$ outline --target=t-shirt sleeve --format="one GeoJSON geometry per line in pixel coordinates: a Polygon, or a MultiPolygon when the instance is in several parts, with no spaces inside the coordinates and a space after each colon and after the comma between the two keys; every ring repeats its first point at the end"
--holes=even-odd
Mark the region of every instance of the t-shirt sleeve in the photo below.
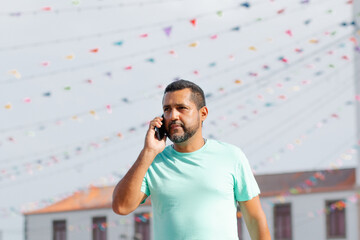
{"type": "MultiPolygon", "coordinates": [[[[150,189],[149,189],[147,177],[148,177],[148,174],[147,171],[143,179],[143,181],[141,187],[141,192],[145,193],[148,196],[150,196],[150,189]]],[[[139,204],[141,204],[145,203],[145,202],[147,198],[146,198],[139,204]]]]}
{"type": "Polygon", "coordinates": [[[260,194],[260,190],[253,174],[248,160],[244,153],[239,149],[238,153],[237,154],[236,164],[234,181],[234,189],[235,197],[236,201],[247,201],[260,194]]]}

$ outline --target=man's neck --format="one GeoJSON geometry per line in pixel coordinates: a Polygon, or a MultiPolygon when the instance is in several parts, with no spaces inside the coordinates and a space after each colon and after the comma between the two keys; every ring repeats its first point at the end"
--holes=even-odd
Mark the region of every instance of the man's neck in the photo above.
{"type": "Polygon", "coordinates": [[[187,141],[180,143],[174,143],[173,147],[176,151],[184,153],[189,152],[193,152],[198,150],[204,146],[206,142],[206,140],[201,136],[203,135],[197,136],[194,135],[194,136],[187,140],[187,141]]]}

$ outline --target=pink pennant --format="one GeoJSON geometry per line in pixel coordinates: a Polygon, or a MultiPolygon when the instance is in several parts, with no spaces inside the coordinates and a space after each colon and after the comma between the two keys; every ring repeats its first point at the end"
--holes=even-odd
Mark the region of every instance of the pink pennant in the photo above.
{"type": "Polygon", "coordinates": [[[49,6],[45,6],[47,7],[43,7],[42,10],[45,11],[50,11],[53,9],[49,6]]]}
{"type": "Polygon", "coordinates": [[[45,67],[50,65],[50,63],[48,62],[42,62],[41,65],[45,67]]]}
{"type": "Polygon", "coordinates": [[[217,39],[218,35],[216,33],[214,36],[213,34],[210,38],[214,40],[215,39],[217,39]]]}
{"type": "Polygon", "coordinates": [[[279,98],[279,99],[286,100],[288,98],[284,95],[280,95],[279,98]]]}
{"type": "Polygon", "coordinates": [[[197,70],[195,70],[192,72],[196,75],[200,74],[199,73],[197,70]]]}
{"type": "Polygon", "coordinates": [[[357,39],[355,37],[351,37],[349,40],[355,44],[353,45],[357,45],[357,39]]]}
{"type": "Polygon", "coordinates": [[[141,34],[140,37],[140,38],[144,38],[148,37],[148,34],[146,32],[145,34],[141,34]]]}
{"type": "Polygon", "coordinates": [[[24,101],[26,103],[30,103],[31,101],[31,99],[29,98],[25,98],[24,101]]]}
{"type": "Polygon", "coordinates": [[[360,95],[356,95],[355,98],[355,100],[360,102],[360,95]]]}
{"type": "Polygon", "coordinates": [[[287,147],[289,150],[294,150],[294,148],[295,148],[293,144],[288,144],[287,147]]]}
{"type": "Polygon", "coordinates": [[[342,55],[342,59],[347,60],[349,60],[348,56],[344,55],[343,57],[342,55]]]}
{"type": "Polygon", "coordinates": [[[125,70],[131,70],[132,68],[132,66],[127,66],[126,65],[125,70]]]}
{"type": "Polygon", "coordinates": [[[169,53],[170,54],[174,56],[177,56],[176,52],[174,50],[170,50],[169,53]]]}
{"type": "Polygon", "coordinates": [[[110,114],[112,113],[112,110],[111,105],[106,105],[107,112],[110,114]]]}
{"type": "Polygon", "coordinates": [[[195,19],[191,19],[190,22],[195,28],[197,24],[197,20],[195,19]]]}
{"type": "Polygon", "coordinates": [[[332,114],[331,117],[335,118],[339,118],[340,117],[336,114],[332,114]]]}
{"type": "Polygon", "coordinates": [[[285,9],[281,9],[276,12],[279,14],[280,14],[284,13],[285,9]]]}
{"type": "Polygon", "coordinates": [[[291,30],[288,30],[284,32],[291,37],[293,36],[292,33],[292,31],[291,30]]]}

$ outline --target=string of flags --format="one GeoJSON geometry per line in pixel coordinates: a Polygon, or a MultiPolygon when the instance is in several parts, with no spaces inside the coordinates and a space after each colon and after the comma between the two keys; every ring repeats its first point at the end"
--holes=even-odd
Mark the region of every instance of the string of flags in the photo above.
{"type": "MultiPolygon", "coordinates": [[[[292,87],[286,88],[289,89],[287,93],[279,93],[277,100],[277,102],[267,100],[266,103],[264,97],[270,98],[275,92],[274,88],[270,87],[266,87],[266,95],[257,93],[249,95],[249,93],[243,95],[250,96],[248,95],[252,96],[246,100],[245,103],[250,103],[249,105],[254,102],[253,99],[257,102],[265,102],[262,106],[265,109],[271,107],[278,106],[282,104],[289,102],[287,101],[283,101],[291,99],[289,95],[290,92],[295,92],[299,94],[298,92],[303,93],[305,88],[311,85],[313,89],[315,86],[323,83],[319,79],[313,84],[309,84],[314,81],[299,79],[299,81],[294,83],[292,87]],[[302,85],[304,87],[298,87],[302,85]]],[[[336,72],[344,69],[344,66],[349,67],[353,66],[349,62],[345,62],[342,66],[338,67],[336,71],[330,68],[328,74],[324,74],[323,70],[320,74],[315,73],[315,79],[321,77],[320,79],[327,78],[334,76],[336,72]]],[[[254,109],[246,115],[242,116],[241,120],[249,121],[253,118],[259,117],[259,113],[261,112],[261,108],[254,109]]],[[[275,89],[279,89],[280,92],[284,89],[286,83],[290,83],[291,78],[285,78],[283,83],[276,82],[275,89]]],[[[237,128],[241,127],[237,124],[238,120],[237,120],[230,123],[233,127],[237,128]]],[[[243,111],[247,105],[242,104],[238,106],[238,110],[243,111]]],[[[218,134],[226,135],[235,130],[231,129],[229,132],[223,131],[218,134]]],[[[219,105],[226,106],[227,104],[218,100],[219,105]]],[[[220,115],[219,119],[223,121],[227,119],[220,115]]],[[[211,125],[216,125],[216,121],[211,121],[211,125]]],[[[346,102],[347,106],[351,104],[351,102],[346,102]]],[[[228,111],[227,115],[231,115],[231,112],[228,111]]],[[[265,79],[270,79],[267,75],[265,79]]],[[[355,96],[355,100],[359,97],[355,96]]],[[[230,99],[229,102],[234,101],[230,99]]],[[[233,91],[237,89],[233,89],[233,91]]]]}
{"type": "Polygon", "coordinates": [[[38,9],[33,10],[29,10],[5,12],[0,12],[0,15],[3,15],[11,17],[20,17],[24,16],[29,15],[39,16],[39,14],[47,14],[52,13],[59,14],[73,12],[82,13],[87,11],[100,10],[98,11],[108,10],[112,10],[115,8],[121,8],[137,6],[142,6],[162,3],[181,2],[184,0],[155,0],[125,3],[123,2],[115,4],[109,4],[105,5],[105,4],[94,6],[81,6],[81,0],[72,0],[71,2],[72,8],[65,8],[61,9],[50,6],[44,6],[38,9]]]}
{"type": "MultiPolygon", "coordinates": [[[[252,168],[255,173],[260,167],[264,167],[270,163],[272,164],[280,160],[282,155],[284,155],[287,151],[291,151],[295,150],[295,148],[302,146],[310,134],[321,129],[325,126],[329,126],[330,123],[334,121],[331,120],[337,120],[340,118],[341,114],[334,112],[336,113],[332,113],[330,116],[324,117],[323,117],[321,121],[319,121],[315,124],[314,124],[305,131],[305,133],[301,134],[300,133],[300,137],[296,138],[294,142],[286,143],[285,146],[281,146],[276,152],[272,154],[264,160],[261,161],[257,163],[253,164],[252,168]]],[[[350,101],[346,101],[344,106],[349,106],[349,102],[352,102],[350,101]]],[[[340,108],[339,112],[342,110],[340,108]]]]}
{"type": "MultiPolygon", "coordinates": [[[[87,65],[80,67],[74,68],[70,68],[66,70],[64,69],[57,71],[53,71],[53,72],[35,76],[28,76],[20,77],[22,76],[19,72],[17,69],[9,70],[9,73],[12,73],[18,80],[16,81],[27,79],[29,79],[34,78],[39,76],[52,75],[62,73],[66,71],[72,71],[80,69],[84,67],[88,68],[93,66],[93,64],[89,64],[91,65],[87,65]]],[[[207,33],[206,35],[198,37],[198,41],[194,41],[187,46],[191,47],[197,47],[199,44],[199,39],[208,39],[209,37],[207,33]]],[[[114,44],[116,46],[123,46],[124,42],[124,40],[120,40],[122,41],[115,41],[114,44]]],[[[89,50],[90,53],[98,53],[100,50],[100,48],[94,48],[89,50]]],[[[165,27],[166,31],[165,34],[169,35],[173,27],[165,27]]],[[[230,32],[233,31],[239,31],[241,27],[237,26],[231,28],[230,32]]],[[[66,59],[70,60],[74,59],[74,55],[72,54],[66,56],[66,59]]],[[[124,70],[132,70],[133,66],[129,65],[124,67],[124,70]]],[[[141,38],[146,38],[149,36],[148,32],[140,35],[141,38]]],[[[122,57],[115,59],[111,59],[111,61],[115,61],[119,60],[130,57],[128,56],[124,56],[126,57],[122,57]]],[[[13,79],[10,79],[6,81],[1,81],[0,83],[10,83],[14,82],[13,79]]],[[[214,33],[216,34],[211,34],[210,40],[211,39],[216,39],[218,35],[218,34],[214,33]]],[[[44,66],[48,66],[50,65],[48,61],[44,61],[42,65],[44,66]]],[[[192,25],[196,24],[196,19],[189,20],[192,25]]],[[[247,25],[245,22],[242,26],[246,26],[254,22],[250,21],[247,25]]],[[[144,50],[138,54],[139,55],[140,55],[144,54],[144,50]]],[[[154,49],[153,49],[148,52],[154,52],[154,49]]],[[[183,45],[185,43],[179,43],[179,45],[183,45]]],[[[267,19],[262,19],[262,23],[265,20],[267,19]]],[[[107,62],[109,61],[102,61],[102,63],[107,62]]],[[[154,58],[150,58],[154,61],[155,61],[154,58]]],[[[226,30],[224,30],[224,32],[229,32],[226,30]]],[[[101,63],[99,62],[98,61],[97,65],[101,63]]],[[[95,34],[94,36],[100,36],[95,34]]],[[[302,10],[302,8],[298,9],[302,10]]],[[[174,46],[173,43],[172,46],[174,46]]],[[[57,42],[59,41],[54,41],[57,42]]],[[[160,48],[161,49],[164,47],[160,48]]],[[[134,55],[133,53],[132,56],[134,55]]]]}
{"type": "MultiPolygon", "coordinates": [[[[51,154],[51,156],[34,160],[35,161],[25,163],[21,163],[26,170],[27,173],[31,175],[37,170],[41,171],[45,167],[49,167],[62,161],[60,159],[66,160],[73,156],[78,156],[84,153],[83,149],[87,149],[87,151],[92,151],[93,149],[97,149],[101,146],[105,145],[107,143],[111,142],[112,138],[107,135],[99,142],[93,141],[88,143],[81,146],[74,147],[74,150],[69,153],[69,151],[62,151],[58,154],[51,154]]],[[[0,173],[2,173],[4,179],[8,178],[15,179],[17,175],[21,175],[21,167],[17,166],[14,166],[8,169],[1,169],[0,173]]],[[[123,139],[123,134],[117,132],[110,135],[117,136],[113,138],[118,138],[123,139]]],[[[279,158],[279,154],[284,152],[284,148],[281,148],[276,156],[277,161],[279,158]]],[[[129,133],[136,131],[137,127],[132,127],[128,129],[129,133]]],[[[340,114],[335,113],[331,115],[331,118],[338,118],[340,114]]],[[[286,148],[289,149],[293,149],[295,145],[288,144],[286,148]]],[[[148,122],[140,124],[140,128],[147,126],[148,122]]],[[[324,120],[320,127],[319,122],[316,127],[319,128],[328,121],[325,121],[324,120]]],[[[344,104],[348,105],[352,101],[348,101],[344,104]]],[[[269,158],[269,162],[273,162],[273,158],[269,158]]],[[[312,132],[311,129],[306,133],[308,134],[312,132]]],[[[299,142],[297,139],[296,143],[299,144],[299,142]]],[[[262,161],[261,165],[265,164],[262,161]]],[[[256,170],[256,166],[253,168],[256,170]]],[[[14,162],[14,160],[11,161],[14,162]]]]}
{"type": "MultiPolygon", "coordinates": [[[[98,109],[94,110],[90,110],[89,113],[84,113],[81,115],[75,115],[71,117],[57,118],[56,122],[55,123],[56,126],[62,126],[64,121],[69,120],[73,120],[80,121],[81,117],[85,116],[90,113],[94,118],[95,119],[99,119],[98,114],[96,113],[101,112],[106,110],[109,114],[110,114],[114,108],[123,106],[120,103],[116,106],[108,104],[105,108],[98,109]]],[[[28,136],[33,137],[37,134],[34,130],[29,130],[26,134],[28,136]]],[[[4,107],[8,110],[12,109],[13,107],[11,103],[7,103],[4,107]]],[[[44,122],[39,128],[39,130],[43,130],[46,129],[46,122],[44,122]]],[[[25,103],[29,103],[32,101],[30,97],[25,97],[24,100],[25,103]]],[[[123,98],[121,101],[125,103],[130,103],[130,100],[127,98],[123,98]]],[[[243,82],[239,80],[235,80],[235,84],[240,86],[243,82]]],[[[50,92],[46,92],[43,96],[50,97],[52,93],[50,92]]],[[[16,126],[16,130],[20,130],[27,126],[16,126]]],[[[207,93],[207,98],[211,98],[211,97],[215,96],[215,94],[209,93],[208,95],[207,93]]],[[[14,142],[14,137],[9,137],[7,138],[10,142],[14,142]]],[[[346,60],[350,60],[349,59],[345,54],[342,58],[346,60]]],[[[7,129],[0,131],[1,132],[5,133],[4,132],[11,130],[12,129],[7,129]]],[[[269,68],[268,65],[264,64],[264,68],[267,69],[269,68]]],[[[330,51],[326,54],[332,54],[333,51],[330,51]]],[[[225,88],[219,88],[222,92],[225,88]]],[[[253,75],[252,71],[251,73],[250,71],[249,76],[253,75]]],[[[157,86],[162,89],[164,87],[162,86],[157,86]]],[[[343,48],[343,46],[339,44],[339,47],[343,48]]],[[[321,61],[321,57],[316,60],[321,61]]],[[[161,92],[157,91],[156,93],[157,95],[161,92]]],[[[70,90],[69,86],[66,90],[70,90]]],[[[256,76],[258,76],[258,73],[256,73],[256,76]]],[[[138,100],[141,99],[140,97],[138,100]]]]}

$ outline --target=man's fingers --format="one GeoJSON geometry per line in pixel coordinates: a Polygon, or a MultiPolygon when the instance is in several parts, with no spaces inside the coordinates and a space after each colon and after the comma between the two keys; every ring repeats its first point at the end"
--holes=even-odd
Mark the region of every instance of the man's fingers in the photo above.
{"type": "Polygon", "coordinates": [[[160,128],[162,126],[162,122],[160,117],[156,117],[155,119],[150,122],[150,124],[151,128],[155,128],[156,127],[160,128]]]}

